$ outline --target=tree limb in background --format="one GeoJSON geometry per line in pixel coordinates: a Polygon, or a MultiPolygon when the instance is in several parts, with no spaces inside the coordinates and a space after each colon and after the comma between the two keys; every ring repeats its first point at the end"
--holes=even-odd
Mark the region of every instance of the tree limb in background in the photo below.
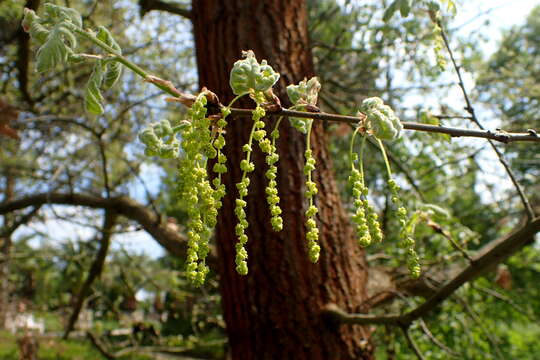
{"type": "Polygon", "coordinates": [[[529,243],[536,233],[540,232],[540,217],[537,217],[514,232],[497,240],[492,241],[485,246],[473,257],[469,265],[464,268],[454,277],[446,282],[425,302],[416,308],[404,314],[397,315],[383,315],[383,316],[359,314],[349,314],[342,310],[334,304],[328,304],[323,311],[323,315],[331,321],[340,323],[364,325],[371,324],[386,324],[398,326],[410,326],[411,323],[427,314],[450,296],[460,287],[465,283],[473,280],[490,267],[503,261],[529,243]]]}
{"type": "MultiPolygon", "coordinates": [[[[54,193],[44,193],[32,195],[19,199],[0,204],[0,214],[4,214],[31,206],[35,206],[49,204],[55,204],[81,206],[98,209],[115,210],[118,214],[136,222],[172,255],[182,258],[186,257],[187,241],[186,236],[180,233],[166,222],[160,220],[159,216],[145,206],[128,197],[112,197],[109,199],[97,196],[79,194],[63,193],[54,193]]],[[[209,256],[209,265],[212,269],[215,263],[215,256],[209,256]]]]}
{"type": "Polygon", "coordinates": [[[117,221],[118,215],[114,209],[105,210],[104,222],[101,234],[100,247],[88,273],[88,275],[79,293],[73,306],[73,311],[68,321],[63,338],[67,339],[71,331],[73,330],[85,300],[89,294],[93,283],[101,274],[104,266],[109,247],[113,228],[117,221]]]}
{"type": "Polygon", "coordinates": [[[163,11],[178,15],[191,20],[192,18],[192,14],[190,10],[181,7],[174,4],[158,0],[139,0],[140,12],[142,18],[148,11],[156,10],[163,11]]]}
{"type": "MultiPolygon", "coordinates": [[[[465,109],[471,116],[471,121],[476,124],[478,128],[484,131],[484,128],[478,119],[467,92],[464,83],[461,73],[460,66],[458,66],[448,40],[446,33],[440,20],[435,21],[441,30],[441,36],[451,59],[452,64],[458,78],[459,83],[466,105],[465,109]]],[[[525,209],[526,215],[528,220],[531,222],[535,215],[534,211],[528,199],[501,151],[500,151],[490,139],[487,140],[496,154],[500,162],[503,166],[515,188],[525,209]]],[[[530,133],[536,136],[536,132],[531,130],[530,133]]]]}

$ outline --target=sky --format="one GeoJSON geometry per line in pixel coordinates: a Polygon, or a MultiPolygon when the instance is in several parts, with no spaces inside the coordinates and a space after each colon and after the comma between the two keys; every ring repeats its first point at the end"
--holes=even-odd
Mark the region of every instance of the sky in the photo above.
{"type": "MultiPolygon", "coordinates": [[[[480,45],[486,54],[490,54],[497,48],[497,44],[500,40],[502,31],[516,25],[522,24],[534,6],[540,5],[540,1],[524,0],[458,1],[457,2],[458,11],[451,25],[457,28],[459,36],[466,37],[471,33],[480,32],[486,35],[487,40],[480,45]]],[[[153,257],[158,257],[164,253],[161,247],[147,234],[143,230],[124,234],[115,235],[113,239],[113,247],[118,248],[122,247],[136,253],[144,253],[153,257]]],[[[33,224],[33,228],[48,234],[53,234],[54,239],[61,241],[68,236],[83,239],[90,239],[94,233],[94,229],[75,225],[66,221],[50,220],[43,224],[33,224]]],[[[141,175],[150,187],[150,192],[156,195],[159,184],[159,170],[152,166],[144,166],[141,175]]],[[[145,189],[139,184],[134,184],[130,190],[130,195],[144,203],[145,189]]],[[[456,92],[451,94],[458,102],[462,94],[456,88],[456,92]]],[[[70,213],[67,208],[55,207],[58,212],[70,213]]],[[[472,86],[470,77],[465,76],[465,82],[472,86]]],[[[29,230],[21,229],[20,234],[29,230]]]]}

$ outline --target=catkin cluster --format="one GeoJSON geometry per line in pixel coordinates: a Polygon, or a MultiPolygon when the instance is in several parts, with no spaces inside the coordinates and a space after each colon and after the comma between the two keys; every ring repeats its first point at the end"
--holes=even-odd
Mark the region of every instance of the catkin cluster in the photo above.
{"type": "Polygon", "coordinates": [[[179,176],[182,180],[177,188],[179,198],[185,200],[188,216],[187,230],[188,240],[188,254],[186,268],[187,276],[195,285],[200,285],[204,282],[208,269],[205,259],[209,251],[209,240],[217,221],[216,192],[210,184],[206,169],[207,159],[217,158],[218,150],[213,146],[210,127],[210,121],[206,116],[206,106],[207,100],[205,94],[201,92],[188,112],[191,124],[182,131],[182,147],[184,155],[179,162],[179,176]]]}
{"type": "Polygon", "coordinates": [[[279,120],[276,127],[271,134],[272,142],[264,145],[264,149],[261,145],[261,150],[266,153],[266,162],[269,167],[264,176],[268,179],[268,184],[265,191],[267,196],[267,201],[271,215],[271,224],[274,231],[281,231],[283,227],[283,220],[281,216],[282,211],[279,205],[280,199],[278,195],[277,184],[276,180],[277,174],[277,168],[276,164],[279,160],[279,156],[277,153],[276,142],[279,136],[278,128],[279,124],[279,120]]]}
{"type": "Polygon", "coordinates": [[[400,241],[398,245],[406,251],[407,266],[412,277],[417,279],[420,275],[421,269],[418,256],[415,250],[415,241],[411,234],[407,225],[408,221],[407,212],[406,208],[402,204],[399,194],[400,187],[394,179],[390,178],[388,183],[391,193],[391,199],[397,209],[396,213],[401,229],[399,236],[400,241]]]}
{"type": "Polygon", "coordinates": [[[372,241],[381,242],[383,238],[383,236],[378,219],[378,215],[372,205],[368,201],[367,197],[368,193],[368,188],[365,186],[363,176],[360,171],[353,167],[349,179],[353,189],[354,204],[355,210],[352,218],[354,223],[356,224],[356,230],[360,246],[364,247],[370,245],[372,241]]]}
{"type": "MultiPolygon", "coordinates": [[[[307,232],[306,236],[309,258],[314,263],[318,261],[320,253],[320,247],[318,243],[319,233],[315,219],[315,216],[318,210],[314,204],[314,197],[318,192],[316,184],[312,179],[312,173],[315,168],[316,161],[313,156],[312,151],[309,147],[309,141],[307,141],[308,147],[305,152],[306,162],[304,168],[304,173],[306,176],[306,188],[305,195],[308,200],[309,205],[305,215],[306,217],[306,224],[307,232]]],[[[311,128],[311,124],[307,136],[309,137],[311,128]]]]}
{"type": "Polygon", "coordinates": [[[253,140],[257,140],[259,144],[266,144],[265,139],[266,131],[264,130],[265,124],[261,119],[265,116],[265,111],[262,107],[257,106],[252,115],[253,123],[248,143],[243,146],[242,150],[246,153],[246,157],[240,163],[240,167],[242,171],[242,178],[240,182],[236,184],[238,190],[239,196],[236,200],[235,214],[238,220],[235,230],[238,241],[236,245],[236,269],[239,274],[244,275],[248,274],[247,259],[248,255],[245,246],[248,240],[245,230],[249,225],[246,216],[245,208],[247,203],[243,198],[247,196],[250,180],[247,174],[255,170],[255,165],[251,160],[253,140]]]}

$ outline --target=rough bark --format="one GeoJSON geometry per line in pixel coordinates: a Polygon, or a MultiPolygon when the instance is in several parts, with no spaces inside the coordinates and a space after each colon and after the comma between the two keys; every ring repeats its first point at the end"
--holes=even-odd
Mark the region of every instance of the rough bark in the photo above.
{"type": "MultiPolygon", "coordinates": [[[[285,227],[281,233],[273,233],[269,221],[270,217],[265,201],[264,158],[258,149],[254,151],[256,170],[252,175],[247,210],[250,225],[248,229],[249,275],[240,277],[235,271],[235,228],[234,200],[237,195],[235,184],[241,177],[239,163],[243,156],[241,146],[247,142],[251,123],[250,119],[239,118],[229,121],[226,137],[229,173],[223,178],[229,192],[224,201],[217,228],[218,265],[224,313],[230,344],[231,358],[236,359],[371,359],[371,350],[364,340],[370,336],[366,329],[356,326],[338,328],[324,322],[320,312],[326,302],[334,302],[346,309],[353,310],[366,298],[365,289],[367,270],[364,255],[355,242],[351,228],[339,198],[327,146],[327,140],[322,125],[315,126],[311,140],[318,167],[314,174],[319,187],[316,203],[320,210],[317,221],[320,229],[321,256],[317,265],[309,262],[306,247],[304,217],[307,203],[303,196],[305,179],[302,171],[304,162],[305,136],[290,127],[286,122],[282,124],[279,142],[278,184],[285,227]]],[[[242,50],[253,49],[259,60],[265,58],[282,76],[275,91],[282,101],[286,99],[285,86],[313,75],[313,66],[308,40],[306,2],[301,0],[193,0],[192,11],[200,85],[207,87],[218,95],[223,103],[230,101],[232,96],[229,86],[229,72],[234,62],[240,58],[242,50]]],[[[276,119],[267,119],[267,132],[273,125],[276,119]]],[[[248,99],[240,105],[254,106],[248,99]]]]}

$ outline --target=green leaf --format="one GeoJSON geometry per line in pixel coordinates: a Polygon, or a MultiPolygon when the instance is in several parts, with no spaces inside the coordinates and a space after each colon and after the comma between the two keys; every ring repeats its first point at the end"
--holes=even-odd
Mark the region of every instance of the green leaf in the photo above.
{"type": "Polygon", "coordinates": [[[62,37],[63,32],[59,24],[48,34],[46,42],[38,49],[36,67],[38,72],[43,72],[52,69],[58,64],[67,62],[69,53],[68,48],[62,37]]]}
{"type": "Polygon", "coordinates": [[[119,53],[121,54],[122,53],[121,48],[118,43],[117,43],[108,29],[102,26],[98,26],[98,31],[96,35],[97,38],[111,47],[119,53]]]}
{"type": "Polygon", "coordinates": [[[397,11],[400,0],[394,0],[390,6],[386,9],[383,16],[383,20],[384,22],[388,22],[393,16],[396,11],[397,11]]]}
{"type": "Polygon", "coordinates": [[[422,109],[419,113],[420,122],[432,125],[440,125],[440,119],[432,115],[432,113],[428,110],[422,109]]]}
{"type": "Polygon", "coordinates": [[[23,28],[23,30],[30,34],[31,38],[38,41],[39,44],[43,44],[47,39],[47,37],[50,31],[44,26],[40,23],[40,19],[33,10],[26,8],[24,10],[24,17],[21,24],[23,28]]]}
{"type": "Polygon", "coordinates": [[[437,221],[448,219],[450,218],[450,213],[445,209],[441,207],[434,204],[423,204],[420,206],[420,210],[421,210],[437,221]]]}
{"type": "Polygon", "coordinates": [[[373,97],[364,99],[360,107],[360,111],[366,115],[367,119],[367,124],[373,135],[379,139],[394,140],[400,137],[403,126],[399,119],[388,105],[384,105],[383,100],[377,97],[373,97]]]}
{"type": "MultiPolygon", "coordinates": [[[[289,98],[294,105],[311,105],[315,106],[317,104],[318,96],[321,86],[317,77],[312,77],[310,80],[304,79],[297,85],[290,84],[292,85],[287,86],[287,93],[289,98]]],[[[312,123],[312,119],[297,118],[291,117],[289,120],[292,126],[306,135],[308,126],[312,123]]]]}
{"type": "Polygon", "coordinates": [[[407,17],[409,14],[411,9],[411,5],[409,1],[410,0],[401,0],[400,5],[400,12],[402,17],[407,17]]]}
{"type": "Polygon", "coordinates": [[[49,16],[52,19],[57,23],[67,21],[79,28],[82,28],[82,18],[78,11],[74,9],[69,8],[49,3],[44,4],[45,11],[49,16]]]}
{"type": "Polygon", "coordinates": [[[101,93],[100,88],[103,82],[104,76],[104,67],[102,61],[97,61],[94,66],[93,71],[87,83],[85,90],[85,94],[84,98],[86,111],[87,111],[93,114],[100,115],[105,111],[101,103],[105,100],[104,99],[101,93]]]}
{"type": "Polygon", "coordinates": [[[318,94],[322,85],[319,82],[317,77],[313,77],[309,80],[305,79],[303,80],[297,85],[290,84],[292,85],[287,86],[287,93],[289,98],[294,105],[303,104],[309,104],[315,106],[317,102],[318,98],[318,94]]]}
{"type": "MultiPolygon", "coordinates": [[[[115,60],[107,61],[106,71],[104,76],[103,89],[109,89],[117,82],[121,75],[122,69],[122,64],[115,60]]],[[[110,32],[104,26],[98,26],[98,32],[96,37],[118,52],[118,54],[123,54],[120,46],[115,40],[110,32]]]]}

